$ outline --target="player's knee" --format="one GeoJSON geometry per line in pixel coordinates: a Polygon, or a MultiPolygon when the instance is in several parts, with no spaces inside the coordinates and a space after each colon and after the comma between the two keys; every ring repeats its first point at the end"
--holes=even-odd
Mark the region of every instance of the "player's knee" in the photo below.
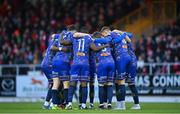
{"type": "Polygon", "coordinates": [[[64,89],[68,89],[69,87],[69,81],[64,81],[63,84],[64,89]]]}
{"type": "Polygon", "coordinates": [[[81,87],[86,87],[87,86],[87,82],[81,82],[80,86],[81,84],[81,87]]]}
{"type": "Polygon", "coordinates": [[[111,82],[107,82],[108,87],[109,86],[112,86],[114,84],[111,82]]]}
{"type": "Polygon", "coordinates": [[[118,80],[117,83],[119,85],[125,85],[125,79],[121,80],[118,80]]]}
{"type": "Polygon", "coordinates": [[[104,86],[106,84],[104,83],[99,83],[98,86],[104,86]]]}
{"type": "Polygon", "coordinates": [[[53,85],[52,89],[58,89],[59,88],[60,82],[59,78],[53,78],[53,85]]]}

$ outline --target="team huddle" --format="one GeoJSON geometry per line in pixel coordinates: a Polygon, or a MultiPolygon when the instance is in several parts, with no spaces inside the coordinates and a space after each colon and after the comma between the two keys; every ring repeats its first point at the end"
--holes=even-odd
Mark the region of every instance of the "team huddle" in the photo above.
{"type": "Polygon", "coordinates": [[[59,34],[52,34],[50,42],[41,65],[42,70],[48,79],[49,84],[49,88],[46,99],[44,103],[43,108],[48,109],[73,109],[72,102],[74,93],[75,94],[77,83],[80,83],[79,88],[79,109],[87,109],[86,103],[89,95],[90,103],[89,108],[94,108],[94,83],[95,77],[97,74],[99,94],[99,109],[113,109],[112,104],[113,93],[113,89],[115,86],[116,93],[116,97],[117,101],[115,109],[122,110],[126,110],[125,101],[125,96],[126,92],[125,87],[126,82],[131,91],[133,96],[134,104],[131,109],[140,109],[138,94],[137,90],[135,86],[135,80],[137,65],[137,61],[134,52],[131,40],[133,37],[132,33],[125,32],[118,30],[111,30],[110,27],[105,26],[99,31],[97,31],[92,34],[88,34],[85,28],[82,28],[79,33],[74,25],[67,26],[67,30],[63,31],[59,34]]]}

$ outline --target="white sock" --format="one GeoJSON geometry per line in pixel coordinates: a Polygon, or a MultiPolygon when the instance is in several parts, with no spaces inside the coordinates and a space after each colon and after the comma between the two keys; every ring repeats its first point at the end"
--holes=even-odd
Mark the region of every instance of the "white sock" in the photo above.
{"type": "Polygon", "coordinates": [[[53,107],[53,103],[51,101],[50,106],[51,107],[53,107]]]}
{"type": "Polygon", "coordinates": [[[69,102],[68,105],[72,105],[72,102],[69,102]]]}
{"type": "Polygon", "coordinates": [[[117,103],[117,107],[121,108],[125,108],[125,101],[118,101],[117,103]]]}
{"type": "Polygon", "coordinates": [[[86,104],[84,103],[83,102],[81,106],[84,108],[86,107],[86,104]]]}
{"type": "Polygon", "coordinates": [[[125,101],[120,101],[120,103],[121,107],[125,108],[125,101]]]}
{"type": "Polygon", "coordinates": [[[107,108],[107,103],[105,103],[107,102],[103,103],[105,108],[107,108]]]}
{"type": "Polygon", "coordinates": [[[134,104],[134,106],[141,106],[138,104],[134,104]]]}
{"type": "Polygon", "coordinates": [[[49,106],[49,102],[47,101],[45,101],[44,104],[44,106],[49,106]]]}

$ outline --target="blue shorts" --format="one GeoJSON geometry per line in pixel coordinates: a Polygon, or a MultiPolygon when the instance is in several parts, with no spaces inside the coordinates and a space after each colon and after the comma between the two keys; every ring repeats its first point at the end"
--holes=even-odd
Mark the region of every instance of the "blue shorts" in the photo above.
{"type": "Polygon", "coordinates": [[[129,71],[128,71],[130,64],[132,60],[130,55],[126,53],[122,53],[116,61],[116,66],[118,74],[116,77],[116,80],[121,80],[126,79],[126,76],[129,71]]]}
{"type": "Polygon", "coordinates": [[[54,62],[53,60],[52,66],[53,64],[52,73],[52,78],[54,78],[59,77],[61,81],[68,81],[69,79],[69,77],[70,73],[69,75],[70,67],[70,63],[62,61],[56,60],[54,62]]]}
{"type": "Polygon", "coordinates": [[[87,64],[73,64],[71,67],[70,75],[70,79],[71,83],[73,81],[85,81],[89,82],[90,81],[90,77],[89,74],[90,76],[89,69],[89,65],[87,64]]]}
{"type": "Polygon", "coordinates": [[[103,62],[104,63],[99,63],[97,67],[97,71],[98,83],[100,83],[113,82],[114,80],[115,66],[114,62],[105,63],[103,62]]]}
{"type": "Polygon", "coordinates": [[[52,77],[51,79],[52,73],[52,68],[47,66],[41,66],[41,69],[43,73],[44,73],[47,78],[49,83],[52,83],[52,77]]]}
{"type": "Polygon", "coordinates": [[[92,84],[95,80],[96,67],[96,64],[92,64],[91,66],[90,64],[90,70],[89,68],[90,74],[90,82],[92,82],[92,84]]]}
{"type": "Polygon", "coordinates": [[[126,82],[129,83],[133,83],[134,84],[135,83],[135,79],[137,72],[137,60],[133,58],[132,57],[132,61],[129,66],[127,70],[128,70],[126,82]]]}

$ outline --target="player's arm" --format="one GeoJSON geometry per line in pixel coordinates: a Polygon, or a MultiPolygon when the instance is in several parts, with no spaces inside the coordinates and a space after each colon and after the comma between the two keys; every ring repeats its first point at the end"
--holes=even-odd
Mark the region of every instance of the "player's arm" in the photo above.
{"type": "Polygon", "coordinates": [[[120,30],[115,29],[111,32],[119,33],[120,34],[124,33],[124,32],[120,30]]]}
{"type": "Polygon", "coordinates": [[[72,45],[72,42],[68,40],[66,40],[62,38],[60,42],[60,44],[65,46],[72,45]]]}
{"type": "Polygon", "coordinates": [[[109,44],[101,45],[103,46],[96,46],[93,42],[92,44],[91,42],[90,47],[93,51],[99,51],[107,47],[109,47],[109,44]]]}
{"type": "Polygon", "coordinates": [[[128,43],[131,43],[131,39],[126,35],[126,37],[125,38],[128,43]]]}
{"type": "Polygon", "coordinates": [[[129,32],[126,32],[127,36],[131,39],[133,38],[133,34],[129,32]]]}
{"type": "Polygon", "coordinates": [[[70,39],[72,38],[69,38],[73,36],[70,34],[67,35],[63,34],[61,36],[60,44],[62,45],[69,46],[67,45],[72,45],[72,42],[69,40],[66,39],[70,39]]]}
{"type": "Polygon", "coordinates": [[[126,32],[126,38],[125,38],[128,43],[131,43],[132,37],[133,39],[133,34],[132,33],[126,32]]]}
{"type": "Polygon", "coordinates": [[[75,32],[73,35],[74,38],[80,38],[88,35],[90,34],[78,32],[75,32]]]}
{"type": "Polygon", "coordinates": [[[94,43],[99,43],[104,44],[108,43],[113,39],[109,38],[96,38],[94,41],[94,43]]]}
{"type": "MultiPolygon", "coordinates": [[[[118,33],[124,35],[122,36],[127,35],[125,37],[126,41],[130,43],[131,41],[130,37],[132,37],[132,33],[130,34],[131,33],[127,33],[116,29],[114,30],[113,31],[113,32],[118,33]]],[[[118,39],[121,41],[123,39],[118,39]]]]}
{"type": "Polygon", "coordinates": [[[129,32],[124,32],[116,29],[114,30],[113,31],[113,32],[121,34],[126,33],[126,34],[131,40],[133,38],[133,34],[129,32]]]}
{"type": "Polygon", "coordinates": [[[52,42],[52,46],[51,44],[50,50],[55,51],[59,51],[58,48],[59,39],[58,41],[59,37],[59,34],[53,34],[51,37],[53,41],[52,42]]]}
{"type": "Polygon", "coordinates": [[[113,41],[114,43],[118,43],[121,42],[125,37],[126,39],[126,33],[122,33],[124,34],[118,34],[120,35],[114,34],[113,35],[113,41]]]}

